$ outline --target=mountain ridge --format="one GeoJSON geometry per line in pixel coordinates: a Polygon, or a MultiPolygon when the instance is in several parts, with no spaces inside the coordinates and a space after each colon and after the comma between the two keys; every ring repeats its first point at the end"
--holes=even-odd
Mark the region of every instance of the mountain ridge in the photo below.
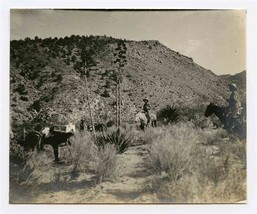
{"type": "Polygon", "coordinates": [[[115,121],[116,84],[113,80],[117,67],[113,63],[116,57],[114,53],[119,41],[125,43],[127,48],[126,55],[126,64],[122,71],[122,120],[128,122],[133,122],[134,113],[142,108],[142,98],[148,98],[152,107],[156,112],[167,105],[178,106],[191,106],[205,104],[212,101],[224,105],[227,94],[227,80],[194,63],[193,59],[170,49],[156,40],[144,41],[135,41],[121,40],[103,36],[77,36],[73,35],[70,37],[41,39],[37,37],[33,40],[28,38],[24,40],[18,40],[11,41],[10,92],[10,99],[12,124],[18,127],[25,123],[34,123],[36,118],[46,124],[50,121],[57,123],[64,123],[71,120],[77,124],[82,117],[89,118],[85,92],[90,82],[90,102],[97,122],[115,121]],[[84,68],[85,56],[91,51],[96,64],[91,71],[89,82],[79,76],[84,68]]]}

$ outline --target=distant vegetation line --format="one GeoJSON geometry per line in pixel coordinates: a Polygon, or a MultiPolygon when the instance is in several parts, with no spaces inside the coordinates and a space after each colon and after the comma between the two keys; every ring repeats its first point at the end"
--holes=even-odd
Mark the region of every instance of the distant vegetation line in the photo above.
{"type": "Polygon", "coordinates": [[[96,123],[114,124],[115,120],[115,112],[117,105],[116,97],[117,73],[117,56],[115,52],[120,41],[124,42],[127,48],[125,56],[126,64],[122,70],[120,91],[122,96],[121,107],[121,120],[127,123],[134,123],[134,113],[142,109],[142,98],[148,98],[152,107],[153,111],[157,112],[169,105],[178,108],[203,106],[212,101],[224,105],[227,91],[227,84],[234,77],[226,78],[219,77],[212,72],[196,64],[191,57],[185,56],[168,48],[155,40],[138,42],[124,39],[117,39],[105,36],[81,36],[73,35],[69,37],[59,38],[55,37],[42,39],[37,36],[33,39],[15,40],[10,41],[10,98],[11,122],[14,129],[23,126],[31,126],[36,124],[63,123],[70,121],[78,123],[83,116],[88,124],[89,115],[85,98],[86,87],[89,86],[90,99],[96,123]],[[91,64],[86,74],[90,81],[89,85],[81,77],[81,73],[85,71],[89,63],[91,64]]]}

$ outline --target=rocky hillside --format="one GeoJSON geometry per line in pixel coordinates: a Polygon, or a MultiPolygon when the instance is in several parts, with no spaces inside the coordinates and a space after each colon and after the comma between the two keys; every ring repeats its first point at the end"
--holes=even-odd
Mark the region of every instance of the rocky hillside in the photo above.
{"type": "MultiPolygon", "coordinates": [[[[43,125],[51,123],[66,123],[70,120],[78,124],[82,117],[89,118],[86,100],[86,89],[89,88],[90,100],[96,122],[106,123],[115,121],[116,91],[116,85],[115,78],[117,74],[117,66],[114,62],[117,58],[117,45],[121,40],[109,37],[101,36],[72,36],[70,37],[41,39],[37,37],[33,39],[26,38],[25,40],[11,41],[10,56],[10,102],[12,125],[14,129],[24,125],[29,126],[39,123],[43,125]],[[82,78],[81,73],[89,63],[88,59],[93,60],[89,76],[89,69],[87,69],[87,78],[82,78]]],[[[128,122],[133,121],[135,111],[142,108],[142,98],[148,98],[153,109],[157,111],[167,105],[186,106],[192,106],[212,101],[224,104],[224,98],[226,94],[226,79],[218,77],[212,72],[194,63],[193,59],[183,55],[168,48],[157,41],[132,41],[122,40],[126,46],[126,62],[122,71],[122,120],[128,122]]]]}
{"type": "Polygon", "coordinates": [[[247,91],[246,90],[246,72],[245,70],[241,72],[234,75],[225,75],[219,76],[224,80],[228,82],[233,83],[234,83],[238,86],[239,90],[247,91]]]}

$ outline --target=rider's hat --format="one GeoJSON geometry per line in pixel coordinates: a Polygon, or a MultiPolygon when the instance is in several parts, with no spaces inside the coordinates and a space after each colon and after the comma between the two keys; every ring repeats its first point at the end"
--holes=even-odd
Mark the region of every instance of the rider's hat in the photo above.
{"type": "Polygon", "coordinates": [[[143,99],[144,102],[148,102],[148,99],[143,99]]]}
{"type": "Polygon", "coordinates": [[[232,83],[227,85],[229,86],[231,90],[237,90],[237,88],[236,84],[232,83]]]}

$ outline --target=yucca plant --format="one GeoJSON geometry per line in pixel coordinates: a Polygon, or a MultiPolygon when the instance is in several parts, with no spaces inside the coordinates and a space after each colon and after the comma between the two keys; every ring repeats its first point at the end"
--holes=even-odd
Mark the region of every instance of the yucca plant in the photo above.
{"type": "Polygon", "coordinates": [[[179,114],[177,108],[174,107],[170,105],[167,105],[167,106],[161,109],[157,114],[157,116],[158,120],[165,125],[167,125],[171,123],[176,123],[179,119],[179,114]]]}
{"type": "Polygon", "coordinates": [[[121,154],[125,152],[133,142],[133,137],[129,136],[123,131],[120,129],[119,129],[105,133],[104,132],[99,135],[96,140],[96,145],[100,148],[104,148],[106,144],[112,144],[115,146],[117,153],[121,154]]]}

